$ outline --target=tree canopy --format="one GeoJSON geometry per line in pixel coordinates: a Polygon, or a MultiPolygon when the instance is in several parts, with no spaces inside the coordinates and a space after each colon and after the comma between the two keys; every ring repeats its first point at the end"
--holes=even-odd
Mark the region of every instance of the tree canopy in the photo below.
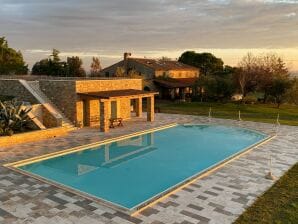
{"type": "Polygon", "coordinates": [[[262,54],[256,56],[250,53],[246,54],[239,63],[237,72],[235,72],[234,78],[238,86],[241,93],[245,96],[250,92],[258,91],[264,93],[264,102],[266,102],[274,80],[282,78],[283,79],[288,79],[289,75],[288,70],[285,65],[285,64],[281,58],[275,54],[262,54]]]}
{"type": "Polygon", "coordinates": [[[99,76],[100,74],[100,72],[102,69],[100,61],[98,57],[93,57],[92,60],[92,62],[90,66],[91,70],[90,68],[90,75],[93,76],[99,76]]]}
{"type": "Polygon", "coordinates": [[[206,76],[207,75],[212,75],[216,73],[221,72],[223,71],[224,67],[223,68],[224,63],[221,59],[214,56],[213,54],[209,53],[197,53],[194,51],[186,51],[180,56],[178,61],[189,65],[194,66],[200,69],[200,73],[206,76]]]}
{"type": "Polygon", "coordinates": [[[43,59],[40,61],[35,63],[32,68],[32,74],[35,75],[41,75],[56,76],[77,77],[81,77],[86,75],[85,71],[82,67],[82,61],[79,57],[75,56],[71,57],[67,57],[67,58],[66,62],[61,60],[59,56],[59,52],[60,53],[57,49],[53,49],[52,53],[49,58],[43,59]]]}
{"type": "Polygon", "coordinates": [[[27,74],[28,72],[28,67],[25,63],[21,52],[9,47],[8,43],[5,37],[0,37],[0,75],[21,74],[27,74]]]}

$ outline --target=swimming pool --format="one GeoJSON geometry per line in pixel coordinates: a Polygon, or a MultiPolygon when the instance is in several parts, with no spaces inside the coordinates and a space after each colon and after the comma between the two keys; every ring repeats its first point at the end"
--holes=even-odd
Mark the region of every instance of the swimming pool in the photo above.
{"type": "Polygon", "coordinates": [[[129,213],[135,211],[174,188],[207,170],[257,144],[270,137],[262,133],[242,128],[214,125],[176,125],[176,126],[157,131],[136,136],[64,155],[57,155],[53,158],[47,159],[37,162],[16,166],[20,170],[83,193],[129,213]]]}

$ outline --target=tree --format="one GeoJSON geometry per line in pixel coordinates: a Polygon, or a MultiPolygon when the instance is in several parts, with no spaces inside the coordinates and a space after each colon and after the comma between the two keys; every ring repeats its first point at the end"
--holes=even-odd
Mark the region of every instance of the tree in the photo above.
{"type": "Polygon", "coordinates": [[[79,57],[75,56],[71,57],[67,57],[66,68],[67,66],[67,72],[66,76],[80,77],[84,77],[86,76],[86,72],[85,71],[82,67],[82,61],[79,57]]]}
{"type": "Polygon", "coordinates": [[[44,75],[48,74],[49,70],[49,59],[42,59],[41,61],[37,62],[33,65],[31,73],[33,74],[31,75],[44,75]]]}
{"type": "Polygon", "coordinates": [[[39,75],[58,76],[66,76],[67,69],[66,66],[66,62],[61,62],[59,55],[60,52],[56,49],[53,49],[52,53],[49,58],[43,59],[40,61],[35,63],[32,68],[32,72],[30,72],[34,75],[39,75]]]}
{"type": "Polygon", "coordinates": [[[208,76],[200,76],[196,84],[202,91],[200,91],[201,93],[201,101],[203,101],[203,99],[208,100],[222,101],[230,99],[234,91],[234,86],[231,77],[229,76],[224,77],[215,75],[211,76],[212,75],[208,76]]]}
{"type": "Polygon", "coordinates": [[[292,88],[290,89],[289,90],[287,94],[287,99],[288,99],[290,103],[294,103],[294,104],[298,105],[298,78],[294,78],[292,82],[292,88]]]}
{"type": "Polygon", "coordinates": [[[290,79],[279,77],[273,79],[272,84],[268,92],[269,94],[270,95],[275,98],[275,102],[276,102],[278,108],[279,108],[281,104],[284,100],[286,94],[289,88],[290,89],[292,87],[293,83],[290,79]]]}
{"type": "Polygon", "coordinates": [[[85,76],[85,71],[82,67],[82,60],[78,57],[74,56],[72,57],[68,57],[66,62],[61,60],[59,56],[59,52],[60,53],[57,49],[53,49],[52,53],[49,58],[43,59],[40,61],[35,63],[32,68],[32,74],[34,75],[38,75],[59,76],[66,76],[70,77],[79,76],[85,76]]]}
{"type": "Polygon", "coordinates": [[[0,75],[21,74],[27,74],[28,72],[28,65],[26,65],[23,59],[22,53],[21,52],[9,47],[8,44],[7,39],[6,41],[5,37],[0,37],[0,75]]]}
{"type": "Polygon", "coordinates": [[[162,56],[159,60],[160,61],[171,61],[172,59],[166,56],[162,56]]]}
{"type": "Polygon", "coordinates": [[[53,48],[52,53],[50,57],[52,57],[52,61],[56,63],[59,63],[60,61],[60,56],[59,58],[60,51],[56,49],[54,49],[53,48]]]}
{"type": "Polygon", "coordinates": [[[100,74],[100,72],[102,69],[100,61],[98,57],[93,57],[92,60],[92,62],[90,66],[91,67],[91,71],[90,69],[91,76],[99,76],[100,74]]]}
{"type": "Polygon", "coordinates": [[[248,53],[247,55],[243,57],[241,61],[239,62],[238,67],[239,67],[234,74],[234,78],[236,85],[237,83],[238,88],[243,96],[244,98],[247,94],[247,93],[251,92],[255,90],[257,85],[256,81],[256,77],[258,72],[258,69],[256,59],[251,53],[248,53]]]}
{"type": "Polygon", "coordinates": [[[200,73],[206,76],[207,75],[211,75],[222,71],[223,69],[224,62],[219,58],[215,57],[213,54],[209,53],[197,53],[193,51],[186,51],[180,56],[178,61],[189,65],[194,66],[200,69],[200,73]]]}
{"type": "Polygon", "coordinates": [[[278,55],[270,53],[271,54],[261,55],[257,57],[256,58],[258,69],[258,74],[256,78],[257,84],[257,90],[262,92],[264,93],[263,102],[266,103],[269,93],[270,89],[273,84],[274,79],[279,78],[289,79],[289,73],[284,62],[283,61],[278,55]]]}
{"type": "Polygon", "coordinates": [[[124,77],[125,75],[125,69],[122,67],[117,67],[115,72],[115,76],[118,77],[124,77]]]}
{"type": "Polygon", "coordinates": [[[269,95],[269,92],[273,84],[273,80],[277,78],[282,78],[287,79],[289,76],[288,70],[285,65],[283,61],[278,55],[274,54],[262,54],[255,56],[249,52],[247,55],[242,58],[238,65],[239,68],[236,71],[234,75],[234,79],[236,82],[240,91],[243,95],[244,98],[249,92],[253,92],[257,91],[262,92],[264,96],[263,101],[265,104],[269,95]]]}

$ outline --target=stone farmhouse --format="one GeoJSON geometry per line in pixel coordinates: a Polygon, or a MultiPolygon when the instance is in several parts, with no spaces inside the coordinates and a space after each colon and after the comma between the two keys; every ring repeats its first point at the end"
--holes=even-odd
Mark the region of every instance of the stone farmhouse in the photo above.
{"type": "Polygon", "coordinates": [[[142,58],[133,58],[130,53],[124,53],[124,57],[121,61],[114,64],[106,68],[101,71],[101,76],[106,77],[113,77],[117,76],[117,69],[122,68],[124,72],[123,76],[131,76],[131,71],[134,71],[134,77],[138,76],[143,79],[143,90],[149,90],[158,91],[161,98],[174,99],[185,99],[185,96],[191,95],[193,91],[192,89],[200,73],[198,68],[184,64],[180,62],[172,60],[162,60],[142,58]]]}
{"type": "Polygon", "coordinates": [[[61,127],[70,130],[78,127],[91,126],[100,127],[101,131],[105,132],[109,131],[111,120],[120,118],[122,120],[130,119],[132,116],[141,117],[143,112],[143,99],[147,99],[147,121],[154,121],[154,96],[159,93],[150,91],[144,91],[142,87],[142,80],[134,78],[104,78],[93,80],[58,78],[53,77],[49,78],[26,76],[21,79],[10,79],[0,78],[0,95],[14,97],[18,100],[30,103],[33,107],[32,113],[33,121],[39,129],[47,129],[61,127]]]}

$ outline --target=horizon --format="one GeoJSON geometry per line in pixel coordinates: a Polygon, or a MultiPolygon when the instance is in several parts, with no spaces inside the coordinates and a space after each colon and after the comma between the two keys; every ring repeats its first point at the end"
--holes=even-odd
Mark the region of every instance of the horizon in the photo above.
{"type": "Polygon", "coordinates": [[[124,52],[131,52],[133,57],[159,58],[163,56],[176,59],[186,50],[193,50],[199,52],[209,52],[222,59],[226,65],[236,66],[243,56],[249,52],[254,54],[267,53],[276,53],[283,58],[290,71],[298,72],[298,0],[205,0],[201,1],[189,0],[183,2],[176,0],[149,0],[144,2],[136,0],[123,1],[119,0],[101,1],[92,0],[87,2],[77,0],[47,1],[30,0],[25,3],[19,0],[0,0],[0,21],[1,36],[5,36],[11,47],[21,51],[30,68],[36,62],[47,57],[53,48],[60,50],[62,59],[68,56],[79,56],[83,61],[84,68],[88,71],[93,56],[99,57],[104,68],[122,59],[124,52]]]}

